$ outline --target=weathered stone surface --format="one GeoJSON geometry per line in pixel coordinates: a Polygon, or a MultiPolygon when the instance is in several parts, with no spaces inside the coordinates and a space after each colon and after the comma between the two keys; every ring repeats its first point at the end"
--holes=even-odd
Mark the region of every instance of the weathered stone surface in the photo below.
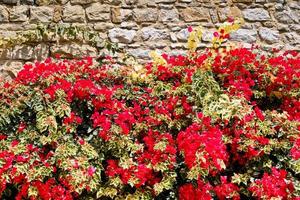
{"type": "Polygon", "coordinates": [[[62,7],[60,6],[55,6],[54,9],[53,17],[53,21],[57,23],[58,22],[62,19],[62,7]]]}
{"type": "Polygon", "coordinates": [[[0,82],[4,81],[5,80],[11,80],[11,79],[16,77],[17,74],[21,69],[23,65],[23,62],[17,61],[5,60],[1,60],[0,63],[0,82]]]}
{"type": "Polygon", "coordinates": [[[122,21],[126,21],[130,19],[132,16],[132,10],[130,9],[125,9],[115,8],[111,8],[111,19],[113,23],[121,23],[122,21]]]}
{"type": "Polygon", "coordinates": [[[132,30],[122,29],[118,28],[114,28],[114,29],[109,30],[108,36],[111,41],[114,42],[127,43],[125,44],[132,43],[134,38],[136,35],[136,31],[132,30]]]}
{"type": "Polygon", "coordinates": [[[253,30],[244,29],[241,29],[237,30],[237,31],[230,34],[230,39],[236,41],[244,42],[248,43],[252,43],[256,41],[257,35],[257,31],[253,30]]]}
{"type": "Polygon", "coordinates": [[[58,4],[63,5],[64,5],[70,1],[71,0],[55,0],[58,4]]]}
{"type": "Polygon", "coordinates": [[[18,71],[22,68],[23,64],[23,62],[17,61],[5,60],[1,60],[0,63],[0,70],[5,70],[13,72],[17,72],[18,71]]]}
{"type": "Polygon", "coordinates": [[[110,17],[110,13],[109,15],[110,9],[107,5],[104,5],[100,3],[95,3],[86,8],[86,12],[88,20],[91,21],[104,21],[109,19],[110,17]]]}
{"type": "Polygon", "coordinates": [[[183,9],[180,14],[185,22],[203,21],[210,21],[209,10],[205,8],[195,7],[188,7],[190,8],[183,9]]]}
{"type": "Polygon", "coordinates": [[[146,41],[145,44],[145,46],[149,46],[147,47],[151,46],[152,49],[162,49],[167,47],[168,46],[168,42],[166,41],[162,41],[153,43],[152,41],[146,41]]]}
{"type": "Polygon", "coordinates": [[[23,30],[23,27],[21,25],[13,23],[9,23],[5,24],[1,24],[0,29],[0,30],[7,31],[19,31],[23,30]]]}
{"type": "Polygon", "coordinates": [[[121,28],[124,28],[137,30],[138,28],[138,26],[136,22],[122,22],[120,25],[121,28]]]}
{"type": "Polygon", "coordinates": [[[36,4],[40,6],[49,5],[50,3],[50,1],[48,0],[36,0],[36,4]]]}
{"type": "Polygon", "coordinates": [[[138,3],[138,0],[124,0],[124,3],[127,5],[133,5],[138,3]]]}
{"type": "Polygon", "coordinates": [[[45,60],[48,56],[49,58],[49,46],[45,44],[38,44],[38,45],[34,47],[32,56],[34,60],[45,60]]]}
{"type": "Polygon", "coordinates": [[[179,0],[180,3],[191,3],[193,1],[191,0],[179,0]]]}
{"type": "Polygon", "coordinates": [[[278,24],[277,30],[278,29],[280,31],[286,31],[284,32],[290,31],[289,26],[288,24],[278,24]]]}
{"type": "Polygon", "coordinates": [[[156,22],[158,18],[158,13],[157,9],[149,8],[145,8],[147,9],[134,9],[133,12],[133,16],[135,21],[138,22],[156,22]]]}
{"type": "Polygon", "coordinates": [[[152,51],[148,49],[144,49],[138,48],[136,49],[128,49],[128,53],[138,58],[147,59],[149,59],[149,53],[152,51]]]}
{"type": "Polygon", "coordinates": [[[24,22],[28,20],[29,9],[28,6],[23,5],[21,6],[14,6],[10,11],[10,21],[15,22],[24,22]]]}
{"type": "Polygon", "coordinates": [[[262,27],[262,28],[259,29],[259,34],[262,40],[266,41],[267,43],[271,43],[270,44],[279,42],[280,35],[279,32],[280,31],[274,30],[267,28],[262,27]]]}
{"type": "Polygon", "coordinates": [[[51,22],[54,14],[54,8],[52,7],[45,6],[41,6],[39,7],[32,7],[30,11],[31,11],[30,21],[33,22],[51,22]]]}
{"type": "Polygon", "coordinates": [[[287,42],[293,45],[300,44],[300,35],[295,32],[291,32],[289,33],[285,33],[284,35],[286,42],[287,42]]]}
{"type": "Polygon", "coordinates": [[[180,48],[184,49],[187,45],[184,43],[172,43],[170,47],[173,49],[180,49],[180,48]]]}
{"type": "Polygon", "coordinates": [[[266,22],[262,22],[263,26],[268,27],[266,28],[271,28],[276,27],[277,24],[275,22],[269,21],[264,21],[266,22]]]}
{"type": "Polygon", "coordinates": [[[291,26],[291,30],[295,31],[299,33],[300,33],[300,24],[295,24],[291,26]]]}
{"type": "Polygon", "coordinates": [[[8,31],[4,30],[6,31],[0,30],[0,37],[15,37],[17,35],[15,31],[8,31]]]}
{"type": "Polygon", "coordinates": [[[111,8],[111,19],[113,23],[121,23],[122,21],[121,17],[121,13],[120,8],[111,8]]]}
{"type": "Polygon", "coordinates": [[[209,13],[212,23],[216,24],[217,22],[218,24],[218,17],[216,9],[210,8],[209,11],[209,13]]]}
{"type": "Polygon", "coordinates": [[[220,21],[225,21],[230,17],[236,18],[240,18],[242,17],[242,13],[240,9],[238,7],[234,6],[235,7],[229,7],[221,8],[218,10],[218,14],[220,21]]]}
{"type": "Polygon", "coordinates": [[[233,0],[233,2],[238,3],[251,3],[254,1],[252,0],[233,0]]]}
{"type": "Polygon", "coordinates": [[[99,17],[92,19],[93,18],[89,18],[88,17],[89,21],[93,22],[98,21],[105,21],[103,22],[108,21],[110,21],[110,13],[103,13],[100,15],[97,16],[99,17]]]}
{"type": "Polygon", "coordinates": [[[300,10],[300,1],[290,1],[286,3],[288,4],[288,6],[293,9],[297,9],[300,10]]]}
{"type": "Polygon", "coordinates": [[[21,3],[24,4],[30,5],[34,5],[35,1],[33,0],[21,0],[21,3]]]}
{"type": "Polygon", "coordinates": [[[185,42],[187,41],[189,34],[188,30],[187,29],[186,27],[185,29],[183,29],[177,33],[177,37],[178,41],[185,42]]]}
{"type": "Polygon", "coordinates": [[[170,35],[171,42],[178,42],[177,37],[175,33],[171,32],[170,35]]]}
{"type": "Polygon", "coordinates": [[[187,53],[187,51],[182,49],[177,49],[179,50],[172,50],[170,53],[170,55],[186,55],[187,53]]]}
{"type": "Polygon", "coordinates": [[[7,7],[3,6],[0,5],[0,22],[8,22],[9,20],[9,13],[7,7]]]}
{"type": "Polygon", "coordinates": [[[275,12],[274,15],[276,19],[280,22],[287,24],[295,23],[299,23],[300,14],[298,12],[298,16],[297,13],[294,13],[290,11],[284,11],[282,12],[275,12]]]}
{"type": "Polygon", "coordinates": [[[176,0],[155,0],[155,3],[172,3],[176,2],[176,0]]]}
{"type": "Polygon", "coordinates": [[[88,4],[99,1],[97,0],[71,0],[71,3],[74,4],[78,4],[83,5],[88,4]]]}
{"type": "Polygon", "coordinates": [[[5,49],[1,54],[0,58],[3,59],[20,60],[29,60],[33,59],[32,53],[33,55],[33,48],[32,46],[24,45],[19,45],[17,46],[16,46],[11,49],[5,49]]]}
{"type": "Polygon", "coordinates": [[[114,24],[110,23],[103,22],[99,22],[95,24],[94,25],[94,29],[98,31],[105,31],[113,28],[114,26],[114,24]]]}
{"type": "Polygon", "coordinates": [[[242,12],[244,16],[244,18],[250,21],[265,21],[270,20],[270,16],[267,10],[266,10],[262,8],[255,8],[251,9],[247,9],[242,12]]]}
{"type": "Polygon", "coordinates": [[[151,27],[146,27],[141,29],[142,35],[142,39],[145,40],[155,41],[158,40],[164,40],[169,39],[169,34],[167,30],[162,30],[151,27]]]}
{"type": "Polygon", "coordinates": [[[214,36],[213,35],[214,31],[206,30],[203,32],[202,39],[203,41],[208,42],[212,41],[212,40],[214,36]]]}
{"type": "Polygon", "coordinates": [[[11,4],[15,4],[19,1],[17,0],[1,0],[4,2],[2,3],[11,4]]]}
{"type": "Polygon", "coordinates": [[[70,1],[71,0],[24,0],[22,1],[32,2],[36,2],[34,3],[40,6],[51,5],[56,4],[60,5],[64,5],[70,1]]]}
{"type": "Polygon", "coordinates": [[[63,21],[68,22],[83,22],[85,19],[85,14],[84,10],[81,6],[77,5],[74,6],[68,5],[64,7],[63,12],[63,21]]]}
{"type": "Polygon", "coordinates": [[[168,10],[163,9],[165,10],[160,10],[159,19],[163,22],[170,22],[179,21],[179,16],[178,11],[174,9],[168,10]]]}
{"type": "Polygon", "coordinates": [[[104,3],[112,5],[117,5],[121,4],[122,1],[120,0],[104,0],[103,3],[104,3]]]}
{"type": "Polygon", "coordinates": [[[96,56],[97,54],[97,49],[88,45],[84,44],[82,44],[70,43],[72,44],[56,45],[50,47],[50,52],[52,56],[59,54],[61,57],[66,58],[80,57],[91,56],[96,56]]]}

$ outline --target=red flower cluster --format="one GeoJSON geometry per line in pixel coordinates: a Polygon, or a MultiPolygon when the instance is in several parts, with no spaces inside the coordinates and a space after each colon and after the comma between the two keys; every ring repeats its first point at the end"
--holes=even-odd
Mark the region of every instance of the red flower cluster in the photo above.
{"type": "Polygon", "coordinates": [[[265,173],[261,179],[255,181],[255,183],[248,189],[257,197],[263,199],[281,198],[284,199],[294,199],[292,198],[291,197],[291,193],[292,195],[294,191],[294,187],[292,183],[286,180],[287,172],[284,170],[279,170],[274,167],[272,168],[272,172],[271,174],[265,173]]]}
{"type": "Polygon", "coordinates": [[[198,183],[198,187],[196,188],[190,183],[183,185],[179,188],[179,199],[182,200],[196,200],[200,199],[205,200],[211,200],[213,199],[211,195],[210,194],[211,189],[212,191],[212,187],[210,184],[206,184],[204,183],[199,179],[198,183]]]}
{"type": "MultiPolygon", "coordinates": [[[[147,199],[170,199],[175,197],[182,200],[215,199],[297,199],[299,192],[296,187],[299,170],[297,166],[300,156],[300,92],[300,60],[298,52],[291,52],[281,55],[258,55],[253,49],[238,48],[229,50],[217,51],[208,49],[202,53],[196,52],[188,56],[170,56],[165,54],[158,58],[160,62],[148,63],[141,71],[133,71],[127,67],[116,67],[112,58],[107,57],[97,66],[91,58],[79,60],[54,62],[49,58],[45,62],[25,65],[15,80],[0,87],[0,195],[7,199],[70,199],[83,198],[87,195],[92,198],[147,199]],[[284,166],[285,170],[273,167],[284,166]],[[18,191],[15,195],[8,191],[18,191]]],[[[221,38],[227,38],[226,34],[220,30],[221,38]]]]}
{"type": "Polygon", "coordinates": [[[290,151],[290,153],[293,159],[296,160],[300,159],[300,137],[297,139],[296,139],[292,148],[290,151]]]}
{"type": "Polygon", "coordinates": [[[189,169],[193,168],[194,166],[198,166],[203,169],[208,171],[210,174],[215,175],[219,171],[225,168],[225,164],[228,160],[228,156],[226,151],[226,147],[222,140],[222,132],[216,127],[212,127],[209,117],[203,117],[202,114],[198,114],[200,122],[194,123],[190,126],[184,131],[180,132],[177,139],[178,145],[178,149],[184,153],[185,162],[189,169]]]}
{"type": "Polygon", "coordinates": [[[239,191],[239,187],[236,185],[232,183],[227,181],[227,177],[222,176],[221,179],[221,184],[215,187],[215,191],[217,196],[220,200],[224,200],[230,198],[234,200],[239,200],[240,198],[239,191]]]}

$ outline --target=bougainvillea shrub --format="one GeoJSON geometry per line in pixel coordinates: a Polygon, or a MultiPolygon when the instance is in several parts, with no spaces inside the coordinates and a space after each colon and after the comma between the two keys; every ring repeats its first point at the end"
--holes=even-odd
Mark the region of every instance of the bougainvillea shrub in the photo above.
{"type": "Polygon", "coordinates": [[[300,199],[300,54],[295,52],[260,54],[258,49],[229,48],[225,49],[208,49],[204,51],[175,56],[152,54],[153,61],[143,66],[119,66],[109,57],[105,57],[98,63],[91,58],[76,60],[50,60],[25,65],[13,81],[1,84],[0,90],[0,194],[2,199],[130,199],[178,199],[183,200],[236,199],[300,199]]]}

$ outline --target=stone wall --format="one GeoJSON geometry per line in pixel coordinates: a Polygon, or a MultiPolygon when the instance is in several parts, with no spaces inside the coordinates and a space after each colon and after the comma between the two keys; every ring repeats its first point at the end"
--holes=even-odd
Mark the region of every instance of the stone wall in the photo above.
{"type": "MultiPolygon", "coordinates": [[[[8,37],[14,36],[20,31],[34,29],[40,23],[46,24],[65,23],[80,25],[96,31],[102,39],[108,39],[125,47],[128,52],[141,59],[146,59],[150,50],[156,49],[173,54],[184,52],[188,32],[186,27],[200,25],[206,28],[200,48],[206,46],[212,37],[213,30],[229,16],[238,17],[243,17],[246,22],[244,26],[231,36],[231,40],[248,44],[257,42],[269,47],[300,50],[300,0],[284,0],[0,0],[0,35],[8,37]]],[[[97,55],[97,49],[86,44],[64,43],[57,44],[50,41],[38,44],[30,44],[17,46],[12,49],[1,50],[0,61],[0,70],[16,72],[24,62],[43,59],[58,52],[65,52],[69,55],[97,55]]]]}

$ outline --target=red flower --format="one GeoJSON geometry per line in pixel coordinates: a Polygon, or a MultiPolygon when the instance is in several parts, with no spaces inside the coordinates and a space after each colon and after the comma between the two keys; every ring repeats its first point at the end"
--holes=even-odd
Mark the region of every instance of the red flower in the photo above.
{"type": "Polygon", "coordinates": [[[299,139],[296,139],[292,148],[290,151],[290,154],[294,160],[296,160],[300,159],[300,137],[297,138],[299,139]]]}
{"type": "Polygon", "coordinates": [[[215,187],[215,191],[218,198],[221,200],[229,199],[230,198],[234,200],[239,200],[240,198],[238,191],[239,193],[239,187],[236,185],[227,181],[227,177],[223,176],[221,178],[221,184],[215,187]]]}
{"type": "Polygon", "coordinates": [[[26,126],[25,122],[21,122],[19,125],[18,130],[19,133],[23,132],[23,131],[26,127],[26,126]]]}
{"type": "Polygon", "coordinates": [[[179,191],[179,200],[211,200],[213,199],[210,194],[210,190],[212,190],[212,186],[210,184],[206,184],[200,180],[198,182],[198,186],[197,188],[195,187],[190,183],[180,186],[179,191]]]}
{"type": "Polygon", "coordinates": [[[279,170],[273,166],[271,174],[265,173],[264,174],[262,178],[257,180],[253,183],[249,189],[253,194],[255,196],[259,198],[263,198],[262,197],[270,199],[273,198],[277,198],[290,199],[288,198],[292,193],[293,195],[294,188],[293,183],[289,181],[286,180],[287,172],[284,170],[279,170]]]}
{"type": "Polygon", "coordinates": [[[264,121],[265,118],[261,110],[257,107],[255,107],[254,110],[256,114],[257,117],[262,121],[264,121]]]}
{"type": "Polygon", "coordinates": [[[227,21],[231,23],[235,22],[234,21],[234,18],[232,17],[228,17],[227,21]]]}
{"type": "Polygon", "coordinates": [[[11,146],[14,147],[18,145],[19,143],[19,141],[18,140],[14,140],[11,142],[11,146]]]}
{"type": "Polygon", "coordinates": [[[95,174],[96,168],[92,166],[88,166],[90,167],[88,168],[87,172],[89,176],[93,176],[94,172],[95,174]]]}

